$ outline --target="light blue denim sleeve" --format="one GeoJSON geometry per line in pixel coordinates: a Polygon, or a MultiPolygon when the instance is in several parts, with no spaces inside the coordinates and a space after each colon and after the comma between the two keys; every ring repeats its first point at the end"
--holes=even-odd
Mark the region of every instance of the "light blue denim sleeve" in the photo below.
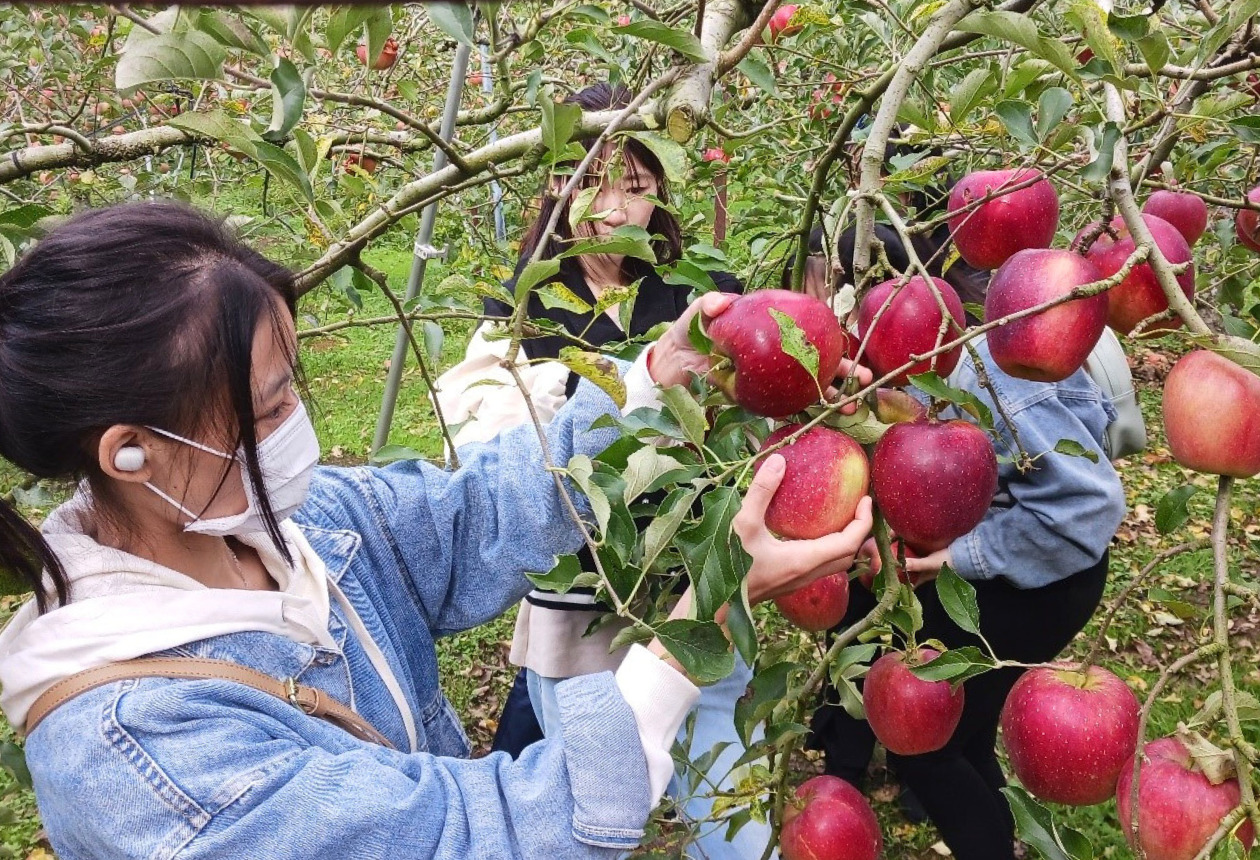
{"type": "MultiPolygon", "coordinates": [[[[379,527],[394,548],[399,563],[414,584],[425,620],[436,637],[469,629],[496,618],[522,598],[530,587],[525,572],[547,572],[554,566],[556,555],[576,551],[582,543],[580,533],[562,500],[551,473],[546,470],[539,438],[533,425],[524,425],[505,431],[493,440],[460,448],[461,468],[449,472],[423,461],[403,461],[370,471],[365,485],[374,498],[379,527]]],[[[545,428],[553,463],[563,468],[575,455],[595,456],[616,439],[616,429],[589,429],[597,417],[618,411],[612,399],[584,379],[575,393],[545,428]]],[[[570,491],[580,513],[586,517],[589,509],[584,497],[569,484],[570,491]]]]}
{"type": "MultiPolygon", "coordinates": [[[[1125,515],[1125,494],[1117,474],[1105,453],[1102,441],[1109,415],[1097,389],[1081,371],[1060,383],[1051,384],[1015,379],[1001,372],[982,349],[987,371],[1015,425],[1026,452],[1037,458],[1032,471],[1021,475],[1012,461],[1016,451],[1012,434],[995,409],[994,418],[999,430],[998,453],[1009,459],[999,464],[1000,493],[1010,496],[991,507],[981,524],[950,546],[955,569],[965,579],[990,579],[1002,576],[1020,588],[1040,587],[1070,576],[1099,562],[1125,515]],[[1095,454],[1097,461],[1053,451],[1061,440],[1068,440],[1095,454]]],[[[969,357],[952,380],[993,406],[992,396],[977,384],[969,357]]]]}
{"type": "Polygon", "coordinates": [[[649,812],[647,771],[634,717],[609,672],[572,680],[561,695],[561,737],[532,745],[515,761],[501,752],[474,761],[395,751],[359,742],[332,726],[315,721],[282,702],[226,682],[174,683],[154,680],[96,690],[59,709],[31,735],[28,751],[41,812],[58,856],[66,860],[178,857],[182,860],[261,857],[277,860],[465,860],[476,857],[503,860],[608,860],[639,844],[649,812]]]}

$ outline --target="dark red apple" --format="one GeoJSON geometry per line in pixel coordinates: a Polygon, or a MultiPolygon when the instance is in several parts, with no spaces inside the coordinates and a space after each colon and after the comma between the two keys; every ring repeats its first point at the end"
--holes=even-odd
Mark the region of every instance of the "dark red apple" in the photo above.
{"type": "MultiPolygon", "coordinates": [[[[1237,237],[1244,246],[1256,252],[1260,252],[1260,211],[1252,209],[1239,209],[1236,214],[1235,223],[1237,237]]],[[[1260,185],[1248,192],[1247,197],[1248,202],[1260,206],[1260,185]]]]}
{"type": "Polygon", "coordinates": [[[887,652],[872,665],[865,678],[863,686],[863,701],[867,719],[878,740],[891,752],[901,755],[917,755],[941,749],[948,741],[959,723],[964,705],[964,688],[959,684],[955,690],[949,681],[929,681],[918,678],[910,671],[910,666],[929,662],[941,653],[931,648],[920,648],[916,656],[899,652],[887,652]]]}
{"type": "Polygon", "coordinates": [[[874,411],[875,416],[881,423],[892,424],[913,421],[926,418],[927,410],[924,404],[908,393],[899,389],[881,388],[876,391],[876,397],[874,411]]]}
{"type": "Polygon", "coordinates": [[[836,375],[845,347],[845,336],[834,313],[828,305],[808,295],[784,290],[761,290],[740,297],[724,312],[709,324],[707,334],[712,339],[715,357],[728,359],[730,367],[712,370],[709,376],[735,403],[756,414],[774,418],[789,416],[817,402],[836,375]],[[818,372],[813,376],[798,359],[784,350],[779,322],[770,311],[775,311],[791,319],[817,352],[818,372]]]}
{"type": "Polygon", "coordinates": [[[705,150],[702,156],[702,160],[706,162],[719,162],[724,164],[730,162],[730,156],[726,154],[722,148],[718,147],[712,147],[705,150]]]}
{"type": "Polygon", "coordinates": [[[989,437],[976,426],[960,420],[943,422],[921,421],[893,425],[876,444],[872,459],[872,486],[874,498],[888,524],[907,545],[924,555],[944,548],[979,524],[988,510],[997,488],[997,463],[995,451],[989,437]]]}
{"type": "MultiPolygon", "coordinates": [[[[842,530],[853,520],[858,503],[866,495],[869,483],[869,465],[862,447],[848,435],[824,426],[815,426],[775,452],[785,457],[786,465],[784,476],[767,510],[765,520],[767,527],[776,534],[789,539],[813,539],[842,530]]],[[[772,433],[762,447],[774,445],[802,428],[800,424],[789,424],[772,433]]],[[[764,463],[764,459],[757,461],[754,470],[759,470],[764,463]]]]}
{"type": "Polygon", "coordinates": [[[1260,474],[1260,377],[1225,357],[1207,350],[1196,350],[1180,358],[1170,372],[1165,383],[1162,402],[1164,425],[1173,457],[1183,466],[1201,472],[1247,478],[1260,474]]]}
{"type": "MultiPolygon", "coordinates": [[[[1098,341],[1107,324],[1108,302],[1106,292],[1062,303],[1037,314],[1009,322],[990,331],[987,340],[995,363],[1010,376],[1041,382],[1055,382],[1065,379],[1080,368],[1098,341]]],[[[1025,249],[1011,256],[993,275],[985,301],[985,321],[993,321],[1067,295],[1076,287],[1102,280],[1101,273],[1091,261],[1071,251],[1052,249],[1025,249]]]]}
{"type": "Polygon", "coordinates": [[[1093,805],[1112,797],[1124,763],[1132,757],[1137,745],[1140,706],[1136,697],[1120,678],[1102,667],[1092,666],[1084,673],[1066,668],[1039,668],[1030,670],[1017,681],[1006,699],[1001,716],[1003,739],[1011,767],[1025,788],[1042,800],[1071,805],[1093,805]]]}
{"type": "Polygon", "coordinates": [[[781,5],[773,14],[768,25],[770,34],[769,43],[774,44],[780,39],[792,36],[800,32],[803,28],[801,24],[791,25],[791,20],[797,9],[798,5],[781,5]]]}
{"type": "MultiPolygon", "coordinates": [[[[913,356],[928,353],[942,344],[957,338],[965,327],[965,313],[960,299],[952,286],[940,278],[932,278],[953,320],[942,335],[941,328],[943,317],[939,303],[927,281],[920,276],[914,276],[898,289],[901,279],[889,280],[872,288],[863,298],[859,307],[858,328],[859,342],[866,340],[861,362],[873,370],[876,377],[882,377],[909,363],[913,356]]],[[[948,376],[957,364],[962,352],[961,345],[944,353],[916,363],[890,380],[890,385],[905,386],[910,375],[933,370],[942,377],[948,376]]]]}
{"type": "Polygon", "coordinates": [[[836,626],[844,617],[849,601],[849,581],[846,573],[842,572],[821,577],[811,583],[788,594],[774,598],[774,602],[783,616],[797,627],[812,632],[820,632],[836,626]]]}
{"type": "MultiPolygon", "coordinates": [[[[1135,267],[1122,282],[1108,291],[1108,325],[1121,334],[1127,335],[1143,320],[1168,309],[1168,302],[1149,264],[1144,263],[1135,267]]],[[[1136,246],[1121,216],[1117,216],[1109,225],[1116,234],[1114,240],[1105,230],[1088,249],[1087,257],[1096,264],[1103,278],[1111,277],[1120,270],[1136,246]]],[[[1143,218],[1157,245],[1169,262],[1175,264],[1190,262],[1192,257],[1189,245],[1177,229],[1157,216],[1143,214],[1143,218]]],[[[1176,280],[1188,299],[1194,295],[1194,268],[1192,264],[1176,280]]],[[[1179,319],[1149,326],[1147,331],[1173,330],[1183,325],[1179,319]]],[[[1079,233],[1077,239],[1096,225],[1091,225],[1079,233]]]]}
{"type": "Polygon", "coordinates": [[[783,860],[878,860],[882,853],[883,842],[877,819],[869,804],[857,789],[837,777],[824,775],[814,777],[802,784],[785,806],[783,825],[780,835],[780,854],[783,860]]]}
{"type": "MultiPolygon", "coordinates": [[[[1147,860],[1193,860],[1219,826],[1223,818],[1240,803],[1240,786],[1235,777],[1214,785],[1196,765],[1189,751],[1178,738],[1168,737],[1147,743],[1144,748],[1146,759],[1140,768],[1138,804],[1139,811],[1137,839],[1147,860]]],[[[1132,831],[1132,799],[1133,755],[1120,771],[1116,794],[1119,817],[1123,831],[1131,847],[1135,847],[1132,831]]],[[[1249,851],[1254,841],[1254,829],[1250,821],[1245,820],[1235,832],[1236,837],[1249,851]]]]}
{"type": "MultiPolygon", "coordinates": [[[[393,37],[389,37],[384,44],[381,52],[370,67],[375,70],[384,70],[392,67],[396,63],[398,52],[398,43],[393,37]]],[[[367,46],[361,42],[356,48],[356,55],[362,64],[367,65],[367,46]]]]}
{"type": "Polygon", "coordinates": [[[962,258],[973,267],[993,270],[1016,252],[1028,248],[1048,248],[1053,241],[1059,218],[1059,199],[1054,187],[1044,178],[1018,190],[1006,191],[1042,175],[1039,171],[1028,169],[973,172],[958,181],[952,189],[947,206],[948,212],[955,213],[949,221],[952,238],[962,258]],[[973,208],[968,208],[973,202],[992,195],[999,195],[973,208]]]}
{"type": "Polygon", "coordinates": [[[1205,202],[1198,196],[1194,194],[1169,190],[1157,190],[1151,194],[1142,208],[1143,212],[1163,219],[1176,228],[1190,246],[1194,245],[1206,230],[1208,221],[1208,210],[1205,202]]]}

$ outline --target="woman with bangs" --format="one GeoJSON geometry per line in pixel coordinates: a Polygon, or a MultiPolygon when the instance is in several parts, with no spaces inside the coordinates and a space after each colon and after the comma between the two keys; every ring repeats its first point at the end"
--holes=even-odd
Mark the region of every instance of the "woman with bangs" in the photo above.
{"type": "MultiPolygon", "coordinates": [[[[588,310],[547,306],[536,287],[529,298],[528,318],[550,321],[568,334],[552,333],[522,339],[518,369],[540,421],[545,423],[571,397],[580,378],[557,360],[563,348],[583,341],[597,348],[644,336],[658,326],[678,320],[689,304],[690,288],[666,283],[656,269],[679,260],[683,243],[681,225],[665,205],[671,193],[663,165],[648,146],[632,136],[622,141],[605,143],[579,187],[597,189],[588,207],[589,216],[570,229],[570,207],[577,192],[566,202],[539,259],[557,259],[575,239],[608,237],[625,224],[642,228],[651,236],[657,264],[618,254],[585,254],[561,259],[558,274],[548,282],[565,287],[589,306],[588,310]],[[635,287],[629,308],[602,298],[635,287]]],[[[519,670],[500,719],[493,748],[518,755],[531,743],[556,731],[558,722],[554,689],[563,679],[617,669],[628,650],[610,648],[625,623],[605,617],[610,608],[598,601],[594,589],[577,587],[562,595],[536,587],[520,605],[509,659],[519,670]]],[[[485,323],[473,335],[464,361],[438,379],[438,398],[448,422],[459,427],[454,439],[456,447],[493,438],[506,428],[532,422],[528,406],[511,375],[501,364],[510,343],[500,323],[485,323]]],[[[731,766],[745,752],[734,725],[734,705],[753,673],[737,658],[733,675],[702,690],[689,748],[693,760],[722,743],[728,744],[708,767],[698,794],[681,798],[678,779],[670,788],[685,817],[702,822],[711,816],[716,796],[735,788],[739,774],[731,766]]],[[[760,856],[769,838],[769,826],[749,821],[727,842],[725,821],[701,823],[696,847],[712,860],[760,856]]],[[[516,276],[536,252],[568,176],[552,174],[542,192],[536,219],[523,237],[516,276]]],[[[591,112],[627,107],[633,96],[625,87],[603,83],[579,91],[565,100],[591,112]]],[[[723,293],[742,293],[743,287],[732,274],[711,271],[715,287],[723,293]]],[[[494,298],[483,300],[487,316],[509,317],[513,306],[494,298]]],[[[584,571],[595,570],[588,548],[578,553],[584,571]]],[[[515,277],[503,286],[513,293],[515,277]]],[[[596,140],[581,141],[588,150],[596,140]]]]}

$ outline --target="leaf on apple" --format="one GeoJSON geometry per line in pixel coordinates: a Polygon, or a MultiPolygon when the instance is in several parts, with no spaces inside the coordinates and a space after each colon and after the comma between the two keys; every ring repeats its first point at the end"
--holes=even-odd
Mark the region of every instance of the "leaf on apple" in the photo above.
{"type": "Polygon", "coordinates": [[[965,646],[961,648],[948,650],[926,663],[910,667],[910,671],[917,677],[924,680],[933,681],[947,680],[959,683],[995,668],[996,664],[976,646],[965,646]]]}
{"type": "Polygon", "coordinates": [[[819,351],[806,337],[794,320],[789,315],[771,307],[768,312],[774,319],[779,329],[782,351],[799,362],[813,377],[817,377],[819,369],[819,351]]]}
{"type": "Polygon", "coordinates": [[[1180,528],[1189,519],[1188,501],[1199,491],[1199,487],[1190,484],[1186,484],[1168,491],[1158,502],[1155,518],[1155,524],[1158,531],[1162,534],[1168,534],[1180,528]]]}
{"type": "Polygon", "coordinates": [[[1038,850],[1046,860],[1092,860],[1094,853],[1092,845],[1084,835],[1068,827],[1060,827],[1054,820],[1051,811],[1040,804],[1027,792],[1015,786],[1007,786],[1001,790],[1008,800],[1016,821],[1017,831],[1021,839],[1038,850]]]}
{"type": "Polygon", "coordinates": [[[957,626],[970,633],[979,634],[979,625],[980,619],[974,586],[960,576],[948,565],[943,565],[936,579],[936,586],[939,598],[944,609],[957,626]]]}

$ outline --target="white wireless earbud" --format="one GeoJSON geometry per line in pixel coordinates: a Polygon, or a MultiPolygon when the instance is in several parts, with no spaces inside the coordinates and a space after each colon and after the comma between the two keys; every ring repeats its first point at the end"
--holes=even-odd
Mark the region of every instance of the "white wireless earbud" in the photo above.
{"type": "Polygon", "coordinates": [[[143,468],[146,460],[146,456],[143,448],[132,446],[120,448],[114,459],[114,465],[119,471],[130,472],[136,472],[143,468]]]}

